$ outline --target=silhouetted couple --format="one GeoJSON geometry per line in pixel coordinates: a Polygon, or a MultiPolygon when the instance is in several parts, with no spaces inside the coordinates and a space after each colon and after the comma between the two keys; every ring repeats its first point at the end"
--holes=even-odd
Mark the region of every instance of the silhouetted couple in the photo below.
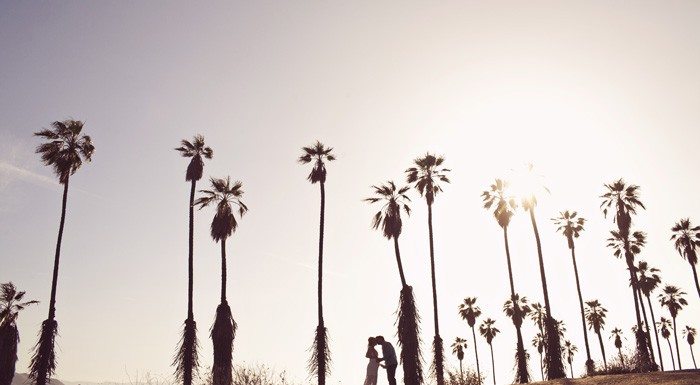
{"type": "Polygon", "coordinates": [[[392,344],[386,341],[383,336],[378,336],[368,338],[368,346],[366,356],[369,360],[367,367],[367,373],[364,385],[377,385],[378,368],[380,366],[386,369],[389,385],[396,385],[395,375],[398,363],[395,350],[392,344]],[[380,345],[382,349],[382,357],[380,358],[375,348],[376,345],[380,345]]]}

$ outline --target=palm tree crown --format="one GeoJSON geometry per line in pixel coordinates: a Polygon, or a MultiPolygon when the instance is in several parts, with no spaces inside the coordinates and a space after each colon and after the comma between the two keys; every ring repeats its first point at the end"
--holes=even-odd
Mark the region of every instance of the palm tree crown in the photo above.
{"type": "Polygon", "coordinates": [[[521,327],[523,318],[528,315],[531,311],[528,301],[526,297],[520,297],[519,294],[515,294],[510,299],[506,301],[503,307],[503,311],[508,317],[512,318],[517,327],[521,327]]]}
{"type": "Polygon", "coordinates": [[[195,135],[191,142],[183,139],[181,142],[181,146],[174,150],[181,152],[180,153],[183,157],[192,158],[187,168],[186,175],[186,181],[197,181],[202,178],[204,165],[203,158],[210,159],[213,157],[213,151],[210,147],[206,146],[202,135],[195,135]]]}
{"type": "Polygon", "coordinates": [[[402,228],[402,223],[401,214],[402,208],[410,216],[410,208],[408,205],[410,199],[406,194],[410,187],[405,186],[398,189],[393,181],[389,181],[385,184],[377,186],[371,186],[374,190],[375,196],[363,200],[372,203],[382,202],[383,205],[373,218],[372,225],[374,229],[382,228],[383,235],[388,239],[396,238],[401,234],[402,228]]]}
{"type": "Polygon", "coordinates": [[[672,285],[668,285],[663,288],[663,293],[659,294],[659,299],[662,306],[666,307],[673,318],[677,316],[679,311],[689,303],[682,297],[687,294],[677,287],[672,285]]]}
{"type": "MultiPolygon", "coordinates": [[[[621,258],[625,257],[625,238],[621,235],[619,231],[613,231],[610,231],[611,237],[607,239],[607,246],[613,249],[615,258],[621,258]]],[[[646,243],[646,233],[639,231],[635,231],[632,236],[628,241],[629,249],[633,256],[639,254],[646,243]]]]}
{"type": "Polygon", "coordinates": [[[688,262],[694,265],[697,264],[698,259],[697,254],[697,248],[700,247],[700,226],[693,226],[688,218],[685,218],[676,223],[672,228],[673,234],[670,239],[674,241],[675,248],[683,258],[688,260],[688,262]]]}
{"type": "Polygon", "coordinates": [[[690,346],[694,345],[697,332],[695,328],[688,326],[686,326],[683,331],[683,336],[687,341],[690,346]]]}
{"type": "Polygon", "coordinates": [[[614,207],[616,214],[614,220],[621,229],[629,229],[631,222],[631,215],[637,213],[637,208],[645,209],[644,205],[639,198],[638,192],[640,187],[636,185],[627,185],[622,178],[612,183],[604,185],[607,191],[601,197],[603,200],[601,206],[604,216],[607,216],[608,211],[614,207]]]}
{"type": "Polygon", "coordinates": [[[477,318],[481,315],[481,311],[479,307],[475,305],[477,298],[475,297],[466,297],[463,303],[459,305],[459,313],[462,318],[467,321],[469,326],[474,327],[477,318]]]}
{"type": "Polygon", "coordinates": [[[671,320],[668,319],[664,317],[660,317],[660,321],[657,324],[658,329],[664,339],[669,339],[671,334],[671,330],[673,330],[673,326],[672,325],[671,320]]]}
{"type": "Polygon", "coordinates": [[[421,196],[425,197],[429,206],[434,202],[434,198],[436,194],[443,191],[439,182],[451,183],[446,174],[451,171],[446,168],[440,168],[445,159],[441,156],[437,156],[427,153],[425,155],[414,160],[415,167],[412,167],[406,170],[407,176],[407,183],[415,183],[415,188],[420,192],[421,196]]]}
{"type": "Polygon", "coordinates": [[[636,268],[638,275],[639,288],[645,296],[649,296],[661,283],[661,279],[659,275],[660,270],[656,268],[649,266],[647,262],[643,261],[639,261],[636,268]]]}
{"type": "Polygon", "coordinates": [[[325,163],[326,161],[330,162],[336,159],[332,152],[333,148],[327,147],[318,140],[313,146],[302,147],[304,154],[299,157],[298,161],[303,164],[314,162],[314,165],[307,179],[313,184],[318,182],[325,183],[326,179],[326,172],[325,163]]]}
{"type": "Polygon", "coordinates": [[[0,285],[0,328],[14,323],[20,312],[30,305],[39,303],[37,300],[23,301],[26,291],[18,291],[13,283],[9,282],[10,283],[4,283],[0,285]]]}
{"type": "Polygon", "coordinates": [[[611,338],[614,338],[614,342],[615,346],[617,349],[621,349],[622,345],[622,338],[624,338],[622,334],[623,334],[622,330],[619,328],[614,328],[611,332],[611,338]]]}
{"type": "Polygon", "coordinates": [[[493,214],[499,225],[504,228],[508,226],[513,215],[517,207],[516,199],[507,193],[508,185],[506,181],[497,178],[494,183],[490,186],[490,190],[483,191],[481,195],[484,203],[484,207],[488,210],[493,206],[493,214]]]}
{"type": "Polygon", "coordinates": [[[559,217],[551,219],[558,226],[557,231],[561,232],[568,240],[568,246],[571,250],[574,246],[573,239],[579,237],[581,231],[583,231],[583,226],[585,222],[585,219],[581,217],[577,217],[577,211],[568,211],[561,212],[559,217]]]}
{"type": "Polygon", "coordinates": [[[488,344],[491,344],[493,340],[500,331],[499,329],[494,326],[496,321],[490,318],[485,319],[479,327],[479,331],[481,335],[485,338],[488,344]]]}
{"type": "Polygon", "coordinates": [[[605,325],[605,321],[607,310],[600,304],[598,300],[586,301],[587,307],[585,313],[586,320],[589,326],[589,329],[593,330],[597,333],[604,329],[605,325]]]}
{"type": "Polygon", "coordinates": [[[41,158],[44,164],[53,168],[54,172],[59,178],[60,184],[65,184],[69,176],[75,173],[81,166],[84,160],[90,162],[95,148],[93,145],[90,136],[81,134],[84,124],[84,122],[70,119],[63,121],[56,121],[51,123],[52,129],[43,129],[33,135],[43,137],[48,141],[39,145],[36,149],[36,153],[41,154],[41,158]]]}
{"type": "Polygon", "coordinates": [[[575,354],[578,350],[578,349],[571,341],[567,340],[565,340],[565,341],[562,348],[565,358],[569,363],[571,363],[575,354]]]}
{"type": "Polygon", "coordinates": [[[538,302],[536,302],[531,305],[531,311],[529,314],[530,318],[540,330],[543,330],[544,321],[546,318],[546,310],[542,304],[538,302]]]}
{"type": "Polygon", "coordinates": [[[460,361],[463,360],[464,356],[464,351],[467,347],[467,341],[464,339],[460,337],[456,337],[454,342],[453,342],[451,346],[452,350],[452,353],[455,354],[460,361]]]}
{"type": "Polygon", "coordinates": [[[249,209],[241,200],[243,193],[241,181],[237,181],[232,184],[230,177],[226,177],[226,179],[221,179],[211,178],[212,190],[199,190],[203,195],[193,203],[201,209],[212,203],[216,203],[216,213],[212,221],[211,228],[211,236],[217,242],[230,236],[237,228],[238,223],[234,214],[232,205],[238,206],[238,213],[241,218],[249,209]]]}

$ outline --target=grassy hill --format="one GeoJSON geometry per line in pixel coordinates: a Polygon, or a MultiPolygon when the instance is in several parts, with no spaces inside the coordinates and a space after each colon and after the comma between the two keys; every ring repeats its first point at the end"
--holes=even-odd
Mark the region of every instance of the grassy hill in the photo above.
{"type": "Polygon", "coordinates": [[[605,375],[579,379],[565,379],[550,381],[531,383],[539,385],[648,385],[652,384],[657,385],[700,385],[700,370],[686,370],[688,371],[661,372],[638,374],[605,375]]]}
{"type": "MultiPolygon", "coordinates": [[[[31,384],[31,383],[28,378],[28,374],[24,373],[16,373],[12,381],[11,385],[27,385],[31,384]]],[[[54,379],[50,381],[50,385],[64,385],[61,381],[54,379]]]]}

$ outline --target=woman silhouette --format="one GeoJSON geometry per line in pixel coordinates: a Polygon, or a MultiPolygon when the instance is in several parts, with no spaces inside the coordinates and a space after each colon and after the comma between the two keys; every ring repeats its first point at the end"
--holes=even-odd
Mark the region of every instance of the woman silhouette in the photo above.
{"type": "Polygon", "coordinates": [[[374,337],[368,337],[368,345],[367,349],[366,356],[369,360],[367,367],[366,377],[364,385],[376,385],[377,383],[378,370],[380,363],[378,352],[375,350],[376,340],[374,337]]]}

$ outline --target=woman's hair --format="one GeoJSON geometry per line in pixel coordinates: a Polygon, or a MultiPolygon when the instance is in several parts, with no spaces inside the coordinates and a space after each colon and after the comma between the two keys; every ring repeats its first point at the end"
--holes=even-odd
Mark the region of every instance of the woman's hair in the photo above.
{"type": "Polygon", "coordinates": [[[374,337],[369,337],[368,340],[368,346],[373,347],[376,343],[376,338],[374,337]]]}

